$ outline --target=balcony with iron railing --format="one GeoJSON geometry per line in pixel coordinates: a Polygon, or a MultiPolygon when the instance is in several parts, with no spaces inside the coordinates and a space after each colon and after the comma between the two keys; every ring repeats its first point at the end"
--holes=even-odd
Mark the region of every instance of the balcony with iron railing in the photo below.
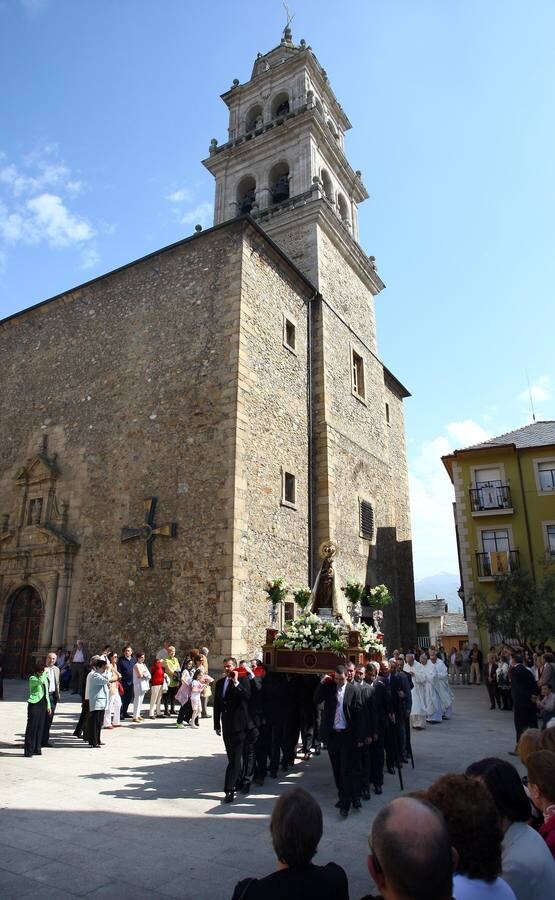
{"type": "Polygon", "coordinates": [[[510,487],[507,485],[481,485],[478,487],[469,489],[470,501],[472,514],[495,514],[513,512],[512,500],[510,487]]]}
{"type": "Polygon", "coordinates": [[[518,550],[511,550],[507,551],[487,552],[477,552],[476,556],[478,575],[479,578],[486,578],[501,577],[511,573],[519,568],[519,554],[518,550]]]}

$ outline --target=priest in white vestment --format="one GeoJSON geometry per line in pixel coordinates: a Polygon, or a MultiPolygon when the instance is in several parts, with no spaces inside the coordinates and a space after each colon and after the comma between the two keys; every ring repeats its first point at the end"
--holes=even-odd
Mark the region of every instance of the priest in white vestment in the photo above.
{"type": "MultiPolygon", "coordinates": [[[[411,693],[412,705],[410,715],[410,720],[412,728],[418,730],[423,730],[426,726],[427,711],[433,709],[431,683],[421,663],[416,661],[413,654],[407,654],[404,667],[404,671],[411,676],[413,685],[411,693]]],[[[424,654],[423,658],[427,663],[427,658],[424,654]]]]}
{"type": "Polygon", "coordinates": [[[442,719],[442,708],[441,697],[439,687],[439,671],[431,660],[426,654],[422,654],[420,660],[426,677],[430,686],[430,704],[427,709],[426,720],[429,724],[441,723],[442,719]]]}
{"type": "Polygon", "coordinates": [[[430,660],[437,672],[437,688],[439,693],[442,715],[442,719],[451,719],[452,707],[454,697],[450,689],[448,679],[448,670],[444,663],[434,650],[430,650],[430,660]]]}

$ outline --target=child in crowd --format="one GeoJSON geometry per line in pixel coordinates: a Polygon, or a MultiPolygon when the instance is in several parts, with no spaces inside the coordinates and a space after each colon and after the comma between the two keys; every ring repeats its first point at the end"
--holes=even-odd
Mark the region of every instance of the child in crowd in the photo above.
{"type": "Polygon", "coordinates": [[[192,723],[192,727],[199,728],[199,719],[202,709],[201,698],[201,694],[205,688],[213,682],[213,679],[204,672],[204,668],[201,666],[195,670],[191,686],[192,723]]]}

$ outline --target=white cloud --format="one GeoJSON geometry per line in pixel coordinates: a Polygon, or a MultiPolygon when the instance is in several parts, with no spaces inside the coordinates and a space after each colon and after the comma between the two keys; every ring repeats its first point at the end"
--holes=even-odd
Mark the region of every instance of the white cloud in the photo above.
{"type": "Polygon", "coordinates": [[[529,389],[522,391],[518,396],[518,400],[526,403],[530,403],[530,396],[534,402],[539,403],[547,401],[551,399],[551,382],[549,376],[543,375],[538,377],[536,381],[530,385],[529,389]]]}
{"type": "Polygon", "coordinates": [[[453,512],[454,491],[448,474],[440,458],[455,450],[486,439],[491,436],[478,424],[470,420],[446,424],[444,433],[422,444],[418,453],[413,459],[409,467],[410,497],[414,562],[416,579],[443,572],[457,573],[458,563],[453,512]]]}
{"type": "MultiPolygon", "coordinates": [[[[37,245],[44,244],[53,248],[84,246],[95,237],[95,229],[87,219],[71,208],[71,201],[84,189],[82,180],[74,176],[68,166],[59,157],[56,144],[43,144],[24,157],[19,165],[6,159],[5,154],[0,153],[0,245],[0,249],[6,261],[6,248],[18,244],[37,245]]],[[[83,256],[83,265],[90,268],[98,262],[98,253],[95,247],[83,256]]]]}
{"type": "Polygon", "coordinates": [[[81,269],[86,270],[94,268],[98,264],[100,257],[97,248],[93,245],[85,247],[82,254],[82,260],[81,269]]]}
{"type": "Polygon", "coordinates": [[[176,191],[167,195],[166,198],[169,202],[176,203],[190,202],[193,198],[192,192],[186,188],[176,190],[176,191]]]}
{"type": "Polygon", "coordinates": [[[189,211],[184,214],[180,219],[180,223],[186,225],[195,224],[199,224],[204,227],[208,227],[212,224],[213,214],[213,204],[209,202],[205,202],[199,204],[189,211]]]}
{"type": "Polygon", "coordinates": [[[453,422],[447,425],[447,434],[455,444],[454,449],[461,449],[481,442],[488,439],[490,436],[484,428],[471,420],[464,420],[460,422],[453,422]]]}

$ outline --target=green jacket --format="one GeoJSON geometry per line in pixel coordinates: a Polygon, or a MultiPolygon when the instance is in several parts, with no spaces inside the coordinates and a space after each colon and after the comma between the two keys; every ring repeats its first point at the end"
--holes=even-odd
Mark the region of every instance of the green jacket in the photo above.
{"type": "Polygon", "coordinates": [[[31,675],[29,678],[29,693],[28,702],[33,704],[41,701],[45,696],[46,698],[48,710],[50,710],[50,699],[48,689],[48,676],[45,671],[41,676],[31,675]]]}

